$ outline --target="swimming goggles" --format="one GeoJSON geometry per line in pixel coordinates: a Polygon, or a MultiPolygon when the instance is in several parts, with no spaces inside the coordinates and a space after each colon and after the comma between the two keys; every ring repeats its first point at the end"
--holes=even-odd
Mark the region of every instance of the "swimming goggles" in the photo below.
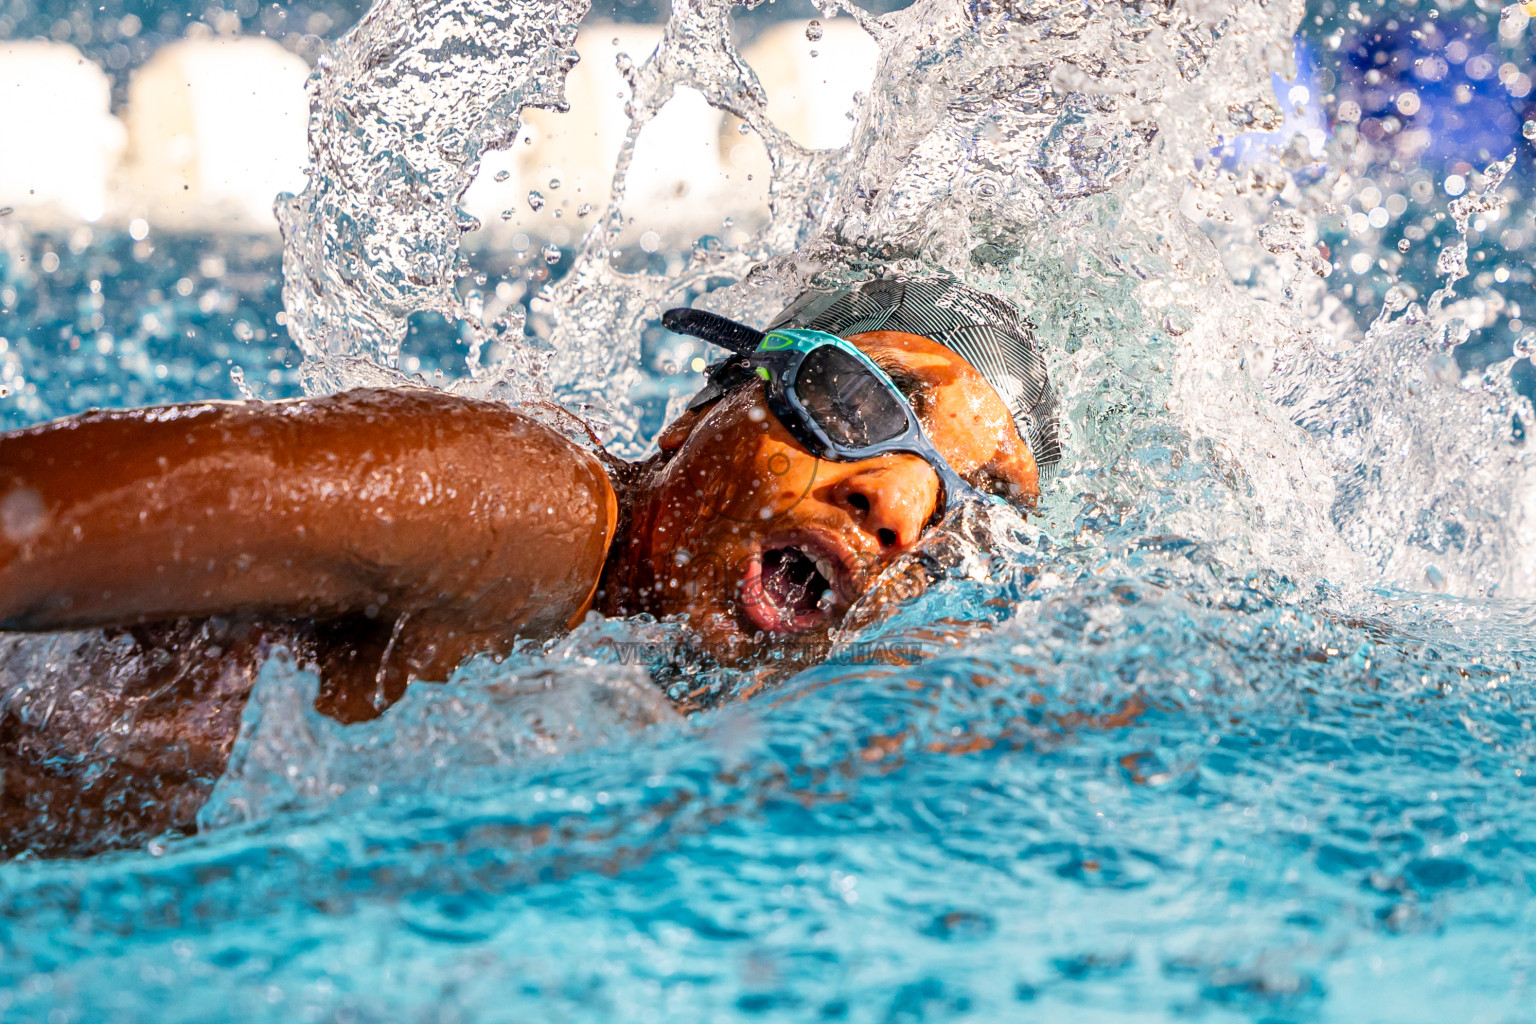
{"type": "Polygon", "coordinates": [[[763,383],[769,408],[790,434],[813,455],[832,461],[855,462],[895,453],[912,454],[924,460],[938,476],[943,494],[933,520],[940,520],[965,499],[1006,505],[1002,497],[984,493],[963,480],[929,439],[908,399],[886,373],[860,349],[846,340],[822,331],[796,328],[762,332],[700,309],[672,309],[661,320],[668,330],[701,338],[733,351],[737,356],[711,370],[709,385],[689,406],[698,407],[758,377],[763,383]]]}

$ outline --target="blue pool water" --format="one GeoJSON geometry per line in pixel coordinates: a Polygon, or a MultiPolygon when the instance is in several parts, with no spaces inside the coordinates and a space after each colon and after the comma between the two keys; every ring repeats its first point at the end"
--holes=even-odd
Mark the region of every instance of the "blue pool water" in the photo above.
{"type": "Polygon", "coordinates": [[[1046,594],[943,591],[883,632],[931,655],[913,668],[812,669],[766,700],[650,730],[605,748],[515,767],[438,766],[377,748],[377,785],[312,814],[297,813],[141,851],[70,863],[12,863],[1,872],[6,1020],[1001,1020],[1005,1019],[1526,1020],[1532,1017],[1536,863],[1530,613],[1433,627],[1446,607],[1403,608],[1398,636],[1323,618],[1276,578],[1210,589],[1198,547],[1136,556],[1138,574],[1095,579],[1046,594]]]}
{"type": "MultiPolygon", "coordinates": [[[[675,664],[678,628],[644,621],[593,623],[548,648],[465,666],[446,686],[419,686],[378,722],[343,729],[309,710],[316,681],[279,658],[263,671],[229,775],[213,792],[199,834],[81,860],[0,863],[0,1021],[73,1022],[972,1021],[1536,1021],[1536,591],[1519,574],[1521,536],[1498,532],[1520,509],[1498,482],[1524,480],[1526,423],[1503,402],[1502,380],[1532,390],[1509,305],[1479,329],[1429,337],[1407,316],[1350,350],[1286,349],[1262,388],[1219,375],[1223,341],[1256,319],[1224,321],[1195,343],[1197,314],[1230,300],[1210,279],[1182,306],[1133,291],[1145,279],[1179,279],[1158,252],[1115,262],[1144,236],[1114,194],[1073,224],[1079,238],[1049,239],[1017,260],[1068,402],[1073,456],[1038,520],[1001,541],[987,573],[959,571],[859,632],[851,649],[753,699],[684,719],[669,712],[656,686],[691,686],[698,668],[675,664]],[[1460,370],[1495,369],[1489,384],[1426,386],[1451,358],[1460,370]],[[1320,514],[1295,479],[1337,486],[1320,514]],[[1242,425],[1228,446],[1200,416],[1242,425]],[[1276,483],[1268,463],[1278,455],[1300,475],[1276,483]]],[[[96,406],[304,393],[306,365],[281,321],[281,243],[272,238],[6,231],[0,254],[0,426],[9,429],[96,406]]],[[[1457,236],[1440,183],[1519,149],[1510,214],[1472,242],[1462,296],[1502,290],[1531,308],[1528,98],[1510,98],[1459,62],[1423,88],[1426,112],[1468,88],[1465,153],[1431,148],[1407,168],[1387,149],[1326,156],[1409,211],[1376,237],[1350,230],[1347,209],[1311,210],[1338,263],[1327,294],[1364,327],[1395,282],[1433,290],[1437,254],[1457,236]]],[[[1301,22],[1317,84],[1360,106],[1361,125],[1399,115],[1367,74],[1423,58],[1405,6],[1392,29],[1315,2],[1301,22]]],[[[430,384],[460,372],[464,342],[441,317],[414,316],[400,366],[430,384]]],[[[6,640],[10,664],[36,665],[65,698],[89,636],[6,640]]],[[[657,331],[640,339],[642,426],[697,379],[666,373],[657,331]]],[[[1497,12],[1446,6],[1447,29],[1492,48],[1497,12]]],[[[1237,281],[1261,288],[1263,274],[1218,228],[1209,228],[1237,281]]],[[[507,274],[496,253],[473,252],[488,273],[507,274]]]]}
{"type": "MultiPolygon", "coordinates": [[[[275,738],[296,751],[323,749],[338,795],[298,799],[256,769],[215,796],[230,823],[199,836],[74,862],[11,862],[0,869],[0,1018],[21,1021],[969,1020],[1532,1020],[1536,1005],[1535,647],[1530,606],[1382,594],[1376,621],[1343,621],[1334,596],[1271,571],[1234,579],[1197,542],[1148,536],[1136,509],[1082,508],[1073,540],[1033,539],[995,583],[948,582],[862,635],[914,664],[820,666],[755,702],[631,732],[574,711],[564,726],[585,739],[552,759],[530,742],[515,763],[485,756],[463,724],[477,717],[511,750],[534,719],[498,685],[551,670],[583,701],[634,679],[635,665],[600,637],[462,674],[449,688],[409,698],[360,740],[275,738]],[[1040,572],[1087,563],[1106,570],[1041,586],[1040,572]],[[269,803],[244,816],[227,805],[255,793],[269,803]]],[[[11,413],[15,424],[95,404],[235,395],[230,360],[267,396],[297,393],[296,362],[270,325],[268,343],[229,344],[234,320],[273,325],[272,269],[246,248],[164,314],[197,329],[166,338],[103,305],[122,329],[113,350],[30,359],[37,405],[11,413]]],[[[302,706],[312,680],[277,666],[265,678],[269,722],[302,706]]],[[[83,256],[58,273],[90,276],[101,269],[83,256]]]]}

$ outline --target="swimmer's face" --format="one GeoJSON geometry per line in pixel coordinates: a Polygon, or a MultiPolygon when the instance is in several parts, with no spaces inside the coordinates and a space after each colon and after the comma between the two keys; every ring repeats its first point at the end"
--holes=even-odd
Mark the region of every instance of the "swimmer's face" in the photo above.
{"type": "MultiPolygon", "coordinates": [[[[804,449],[769,410],[761,386],[747,386],[667,427],[659,442],[672,458],[652,475],[636,507],[627,578],[643,592],[632,595],[632,604],[658,615],[685,614],[706,645],[722,654],[754,639],[821,640],[892,559],[911,548],[928,528],[940,499],[940,484],[932,467],[915,455],[893,454],[858,462],[820,460],[804,449]]],[[[1029,502],[1039,495],[1037,466],[998,395],[964,359],[930,339],[899,332],[869,332],[848,338],[874,359],[908,395],[929,437],[955,470],[978,489],[1029,502]]]]}

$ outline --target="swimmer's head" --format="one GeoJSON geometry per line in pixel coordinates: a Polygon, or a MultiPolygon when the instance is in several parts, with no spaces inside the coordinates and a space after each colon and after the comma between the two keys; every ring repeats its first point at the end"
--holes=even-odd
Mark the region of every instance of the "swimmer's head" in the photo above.
{"type": "MultiPolygon", "coordinates": [[[[818,457],[770,409],[765,387],[755,376],[718,367],[686,413],[662,431],[659,455],[640,469],[627,538],[605,580],[607,610],[687,616],[707,646],[723,651],[756,637],[821,639],[891,561],[914,546],[942,511],[943,487],[935,468],[918,455],[894,453],[852,462],[818,457]]],[[[1042,473],[1060,460],[1055,397],[1041,356],[1027,327],[1008,304],[946,281],[885,279],[838,291],[809,291],[775,319],[768,330],[800,327],[844,337],[878,365],[910,403],[929,440],[949,467],[974,488],[1028,508],[1039,495],[1042,473]]]]}

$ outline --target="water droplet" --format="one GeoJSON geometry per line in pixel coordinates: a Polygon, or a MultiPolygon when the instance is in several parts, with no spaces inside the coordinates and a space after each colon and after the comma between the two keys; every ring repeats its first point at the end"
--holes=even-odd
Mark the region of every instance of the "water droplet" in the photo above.
{"type": "Polygon", "coordinates": [[[1528,120],[1523,123],[1522,130],[1523,137],[1527,139],[1536,139],[1536,120],[1528,120]]]}
{"type": "Polygon", "coordinates": [[[248,384],[242,367],[238,365],[231,365],[229,372],[230,379],[241,396],[248,400],[254,400],[256,396],[248,384]]]}
{"type": "Polygon", "coordinates": [[[738,127],[738,133],[742,135],[750,134],[752,130],[751,126],[746,122],[742,122],[738,127]]]}
{"type": "Polygon", "coordinates": [[[592,208],[591,204],[583,203],[577,208],[577,217],[585,217],[591,212],[592,208]]]}
{"type": "Polygon", "coordinates": [[[816,19],[811,19],[808,24],[805,31],[806,38],[811,42],[817,42],[823,38],[824,31],[820,21],[816,19]]]}
{"type": "Polygon", "coordinates": [[[510,177],[510,172],[504,169],[496,172],[492,179],[496,182],[499,183],[507,181],[510,177]]]}
{"type": "Polygon", "coordinates": [[[0,502],[0,531],[8,542],[19,544],[31,539],[44,531],[49,524],[50,516],[47,506],[37,491],[24,485],[15,487],[0,502]]]}
{"type": "Polygon", "coordinates": [[[552,243],[548,243],[542,248],[541,253],[548,264],[554,264],[560,261],[562,253],[559,247],[552,243]]]}
{"type": "Polygon", "coordinates": [[[558,190],[562,184],[561,180],[557,178],[551,178],[548,184],[548,188],[551,190],[558,190]]]}
{"type": "Polygon", "coordinates": [[[1404,238],[1399,240],[1397,243],[1397,247],[1399,251],[1405,253],[1409,251],[1411,244],[1408,239],[1404,238]]]}
{"type": "Polygon", "coordinates": [[[513,209],[506,209],[501,212],[501,218],[505,221],[511,220],[515,215],[513,209]]]}
{"type": "Polygon", "coordinates": [[[529,205],[533,211],[538,212],[545,206],[545,198],[542,193],[537,190],[530,190],[527,199],[529,205]]]}
{"type": "Polygon", "coordinates": [[[819,56],[819,51],[813,49],[808,52],[810,57],[814,58],[819,56]]]}
{"type": "Polygon", "coordinates": [[[1536,356],[1536,331],[1529,331],[1522,334],[1513,344],[1513,354],[1515,358],[1521,358],[1530,359],[1536,356]]]}

